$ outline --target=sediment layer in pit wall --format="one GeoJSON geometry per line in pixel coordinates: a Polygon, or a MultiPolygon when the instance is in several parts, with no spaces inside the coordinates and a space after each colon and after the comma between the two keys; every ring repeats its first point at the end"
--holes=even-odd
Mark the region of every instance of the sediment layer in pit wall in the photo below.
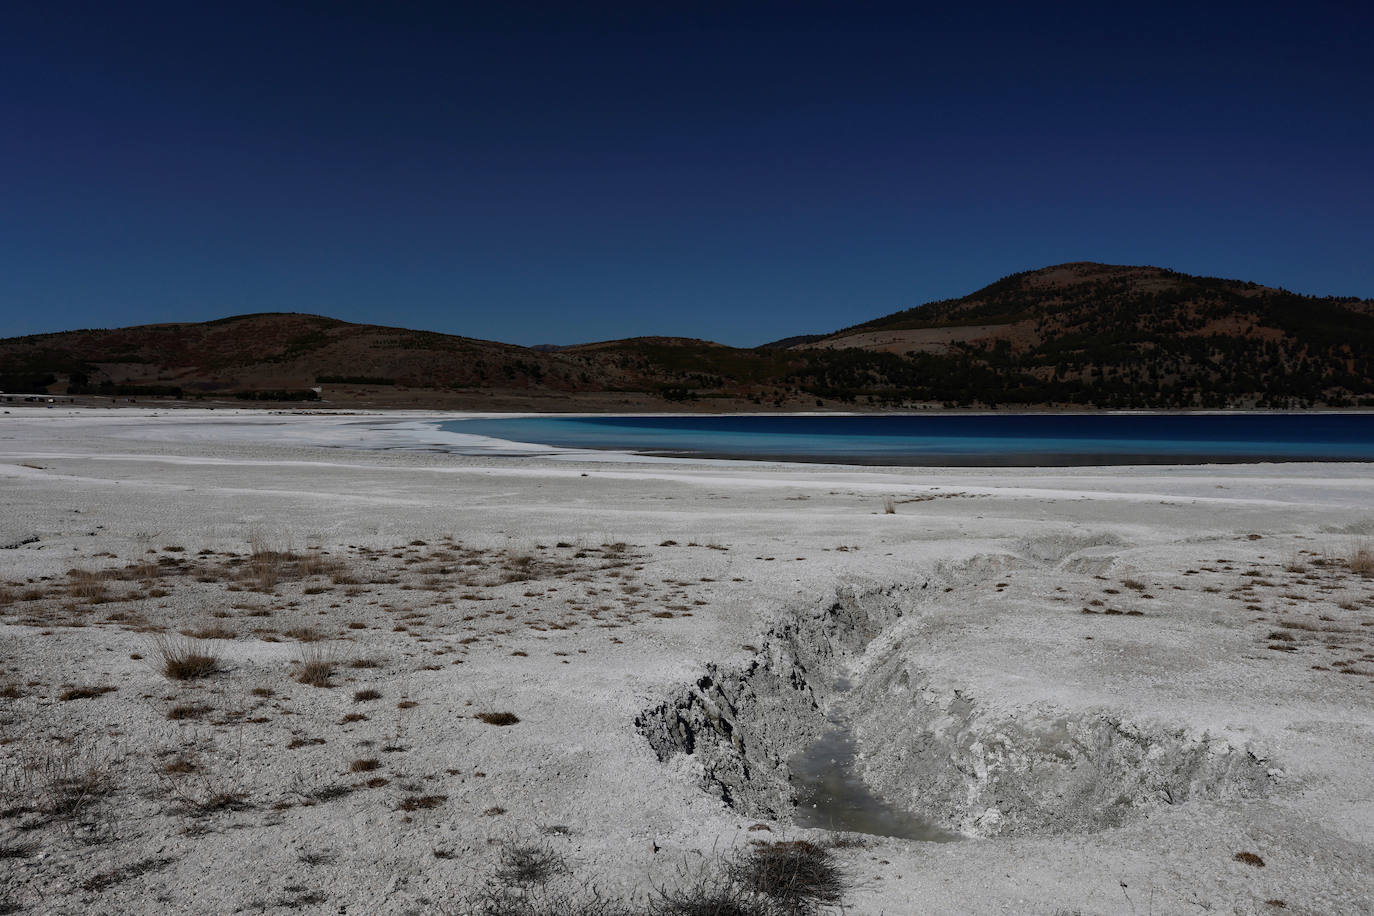
{"type": "Polygon", "coordinates": [[[877,589],[840,588],[833,597],[780,622],[764,637],[763,646],[747,664],[733,669],[710,664],[697,681],[659,705],[643,711],[635,723],[662,761],[679,754],[689,754],[699,769],[705,789],[749,816],[779,818],[791,812],[795,798],[789,779],[787,760],[817,738],[828,725],[824,712],[832,698],[837,678],[845,674],[870,641],[911,607],[915,595],[930,588],[929,579],[914,584],[877,589]]]}

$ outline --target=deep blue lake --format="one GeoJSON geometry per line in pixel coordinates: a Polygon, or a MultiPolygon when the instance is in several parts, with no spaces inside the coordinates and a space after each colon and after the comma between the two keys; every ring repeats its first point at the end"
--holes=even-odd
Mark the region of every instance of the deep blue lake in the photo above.
{"type": "Polygon", "coordinates": [[[1374,461],[1374,414],[1299,413],[1279,414],[1114,414],[1019,414],[804,416],[790,415],[537,417],[448,421],[440,425],[448,431],[563,448],[603,449],[659,455],[893,465],[1046,466],[1273,461],[1374,461]]]}

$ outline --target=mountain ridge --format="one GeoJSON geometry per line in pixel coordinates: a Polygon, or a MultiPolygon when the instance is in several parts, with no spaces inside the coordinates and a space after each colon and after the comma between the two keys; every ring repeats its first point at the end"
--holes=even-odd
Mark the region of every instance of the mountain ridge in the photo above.
{"type": "Polygon", "coordinates": [[[567,345],[528,347],[431,331],[357,323],[309,313],[266,312],[110,329],[85,329],[0,339],[0,389],[15,390],[17,382],[86,395],[305,400],[323,396],[335,404],[400,403],[397,392],[444,407],[488,406],[497,400],[530,402],[537,410],[592,403],[594,409],[739,409],[832,406],[881,409],[922,406],[1266,407],[1374,405],[1374,300],[1307,296],[1247,281],[1189,275],[1163,268],[1078,261],[1010,274],[965,296],[926,303],[823,334],[796,335],[747,349],[689,337],[644,336],[567,345]]]}

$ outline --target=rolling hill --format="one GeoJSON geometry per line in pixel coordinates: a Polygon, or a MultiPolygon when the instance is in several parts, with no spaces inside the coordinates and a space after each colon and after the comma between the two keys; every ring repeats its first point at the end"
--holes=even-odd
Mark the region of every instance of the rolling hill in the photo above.
{"type": "Polygon", "coordinates": [[[322,398],[333,405],[576,410],[874,408],[929,406],[1257,407],[1374,406],[1374,301],[1305,296],[1248,282],[1191,276],[1160,268],[1071,263],[1008,276],[963,298],[930,303],[827,334],[794,336],[757,348],[736,348],[689,338],[644,337],[567,346],[524,347],[439,333],[350,323],[315,315],[276,313],[243,315],[207,322],[61,332],[0,340],[0,390],[43,390],[89,396],[290,401],[322,398]]]}

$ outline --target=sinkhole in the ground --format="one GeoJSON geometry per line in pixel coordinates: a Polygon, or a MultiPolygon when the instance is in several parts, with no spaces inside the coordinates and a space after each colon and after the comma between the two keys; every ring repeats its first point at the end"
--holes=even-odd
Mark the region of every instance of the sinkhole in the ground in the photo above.
{"type": "Polygon", "coordinates": [[[741,666],[706,665],[703,675],[637,717],[637,727],[663,762],[683,756],[705,789],[742,814],[805,826],[923,840],[1091,831],[1120,826],[1148,808],[1265,795],[1270,787],[1267,762],[1223,739],[1158,722],[1139,722],[1110,709],[1004,709],[950,685],[935,686],[910,660],[914,654],[895,628],[934,592],[919,584],[848,592],[783,620],[769,633],[760,650],[741,666]],[[852,690],[845,678],[857,670],[852,690]]]}

